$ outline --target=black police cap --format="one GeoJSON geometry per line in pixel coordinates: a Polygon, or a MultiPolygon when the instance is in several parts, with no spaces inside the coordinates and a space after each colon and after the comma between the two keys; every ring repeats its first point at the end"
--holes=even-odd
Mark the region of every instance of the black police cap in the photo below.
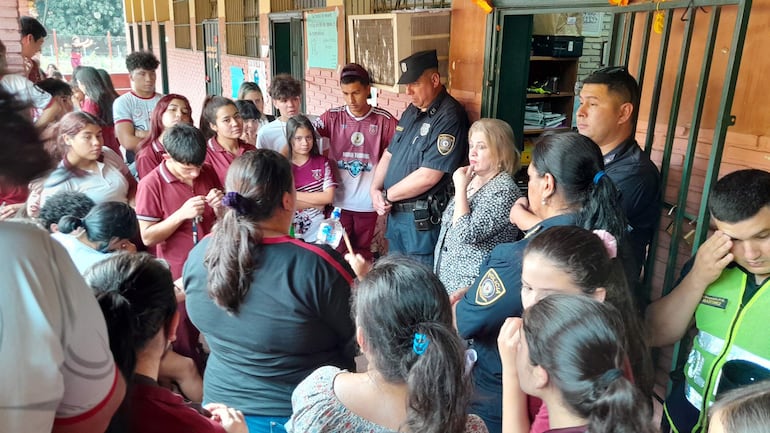
{"type": "Polygon", "coordinates": [[[429,50],[415,53],[400,61],[400,67],[402,74],[397,84],[409,84],[417,81],[424,71],[438,67],[437,50],[429,50]]]}

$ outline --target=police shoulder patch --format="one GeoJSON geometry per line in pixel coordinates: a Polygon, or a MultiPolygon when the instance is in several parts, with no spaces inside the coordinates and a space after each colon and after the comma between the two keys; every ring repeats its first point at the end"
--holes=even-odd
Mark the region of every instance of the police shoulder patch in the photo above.
{"type": "Polygon", "coordinates": [[[489,269],[482,277],[476,293],[475,302],[478,305],[491,305],[500,299],[506,293],[506,289],[497,273],[494,269],[489,269]]]}
{"type": "Polygon", "coordinates": [[[439,134],[437,141],[437,146],[438,150],[441,155],[448,155],[452,151],[455,146],[456,141],[454,136],[450,134],[439,134]]]}

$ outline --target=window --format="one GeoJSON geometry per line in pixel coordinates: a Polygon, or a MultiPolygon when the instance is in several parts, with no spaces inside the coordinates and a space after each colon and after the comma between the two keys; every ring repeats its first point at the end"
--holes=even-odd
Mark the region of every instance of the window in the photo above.
{"type": "Polygon", "coordinates": [[[173,11],[175,43],[176,48],[191,49],[191,32],[190,23],[189,0],[173,0],[173,11]]]}
{"type": "Polygon", "coordinates": [[[271,11],[275,12],[310,9],[323,8],[327,7],[326,0],[271,0],[271,11]]]}
{"type": "Polygon", "coordinates": [[[259,11],[258,2],[253,0],[242,0],[240,1],[230,1],[226,3],[225,19],[226,28],[225,32],[227,41],[227,54],[251,57],[259,57],[259,11]]]}
{"type": "MultiPolygon", "coordinates": [[[[378,13],[387,13],[400,10],[416,10],[442,8],[451,8],[452,0],[383,0],[379,1],[363,0],[344,0],[344,7],[348,15],[362,15],[378,13]]],[[[320,0],[296,0],[297,2],[318,1],[320,0]]]]}
{"type": "Polygon", "coordinates": [[[217,0],[195,0],[196,42],[196,50],[200,51],[204,51],[204,36],[203,21],[209,19],[217,19],[217,0]]]}
{"type": "Polygon", "coordinates": [[[134,27],[133,23],[132,23],[128,25],[129,34],[130,52],[132,52],[137,51],[135,46],[136,44],[134,40],[134,27]]]}
{"type": "Polygon", "coordinates": [[[323,8],[327,7],[326,0],[294,0],[295,10],[310,9],[323,8]]]}

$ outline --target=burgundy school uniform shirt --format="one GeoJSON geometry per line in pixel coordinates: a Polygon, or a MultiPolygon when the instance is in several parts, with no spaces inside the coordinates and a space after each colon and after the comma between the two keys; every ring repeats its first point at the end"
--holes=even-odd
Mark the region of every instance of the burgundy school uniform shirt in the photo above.
{"type": "Polygon", "coordinates": [[[141,148],[135,159],[135,166],[140,179],[144,177],[163,162],[163,156],[166,152],[164,146],[157,140],[155,140],[141,148]]]}
{"type": "Polygon", "coordinates": [[[246,152],[252,150],[256,150],[255,146],[240,140],[239,141],[239,149],[237,155],[232,154],[223,148],[218,142],[214,136],[207,141],[207,151],[205,163],[210,165],[214,169],[218,176],[221,184],[224,185],[227,172],[234,159],[246,152]]]}
{"type": "MultiPolygon", "coordinates": [[[[179,180],[170,173],[164,161],[139,182],[136,197],[136,208],[137,218],[142,221],[159,222],[166,219],[180,208],[188,199],[199,195],[206,196],[212,188],[222,189],[218,176],[213,168],[205,164],[201,168],[200,174],[194,181],[192,187],[179,180]]],[[[171,236],[156,246],[156,256],[168,262],[174,279],[181,277],[183,266],[189,252],[195,244],[193,233],[193,220],[187,220],[181,224],[171,236]]],[[[215,214],[212,208],[206,205],[202,218],[195,224],[198,240],[209,234],[216,220],[215,214]]]]}

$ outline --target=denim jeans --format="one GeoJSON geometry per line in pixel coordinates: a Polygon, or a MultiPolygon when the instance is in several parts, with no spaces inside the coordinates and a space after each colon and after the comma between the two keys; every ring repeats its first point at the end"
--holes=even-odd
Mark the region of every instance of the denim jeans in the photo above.
{"type": "Polygon", "coordinates": [[[263,416],[244,416],[249,429],[249,433],[286,433],[284,425],[288,420],[288,418],[263,416]]]}

